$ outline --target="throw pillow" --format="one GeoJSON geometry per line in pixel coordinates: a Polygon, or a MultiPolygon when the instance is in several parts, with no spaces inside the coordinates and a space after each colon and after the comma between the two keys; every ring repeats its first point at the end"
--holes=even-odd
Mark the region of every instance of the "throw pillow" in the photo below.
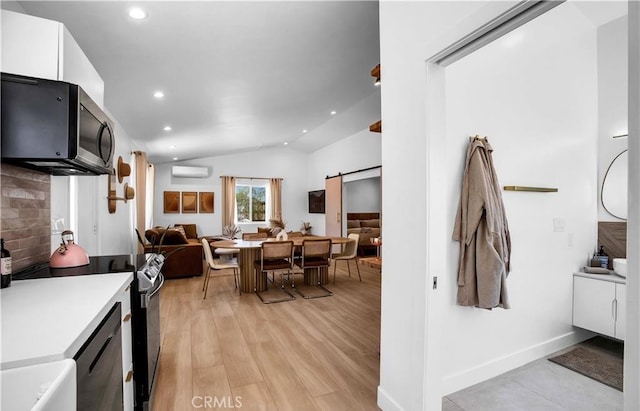
{"type": "Polygon", "coordinates": [[[176,225],[171,229],[179,232],[186,238],[188,238],[184,228],[182,225],[176,225]]]}
{"type": "Polygon", "coordinates": [[[348,220],[347,223],[347,228],[360,228],[361,225],[360,220],[348,220]]]}
{"type": "Polygon", "coordinates": [[[147,229],[145,232],[145,237],[150,243],[154,245],[158,243],[161,235],[160,234],[156,229],[147,229]]]}
{"type": "Polygon", "coordinates": [[[197,239],[198,237],[196,224],[175,224],[176,228],[178,226],[182,226],[185,232],[185,235],[187,239],[197,239]]]}
{"type": "Polygon", "coordinates": [[[368,227],[377,228],[380,226],[379,223],[379,219],[372,219],[368,220],[362,220],[361,222],[361,226],[364,227],[368,227]]]}
{"type": "Polygon", "coordinates": [[[260,233],[267,233],[265,234],[269,237],[272,236],[271,228],[267,227],[257,227],[257,232],[260,233]]]}
{"type": "Polygon", "coordinates": [[[188,244],[186,237],[179,231],[175,229],[170,229],[166,231],[163,242],[163,245],[171,245],[188,244]]]}

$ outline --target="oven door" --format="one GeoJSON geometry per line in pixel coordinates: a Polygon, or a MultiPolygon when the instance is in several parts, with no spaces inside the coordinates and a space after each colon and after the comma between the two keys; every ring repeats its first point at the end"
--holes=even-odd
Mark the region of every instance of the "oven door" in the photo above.
{"type": "Polygon", "coordinates": [[[148,361],[147,365],[149,382],[149,397],[151,400],[155,380],[160,350],[160,290],[164,283],[164,276],[159,273],[159,281],[157,281],[157,285],[148,292],[147,297],[146,317],[147,321],[147,357],[148,361]]]}
{"type": "MultiPolygon", "coordinates": [[[[152,401],[160,349],[160,290],[164,283],[164,276],[159,273],[152,287],[144,291],[138,291],[137,297],[138,311],[137,319],[134,323],[134,332],[136,336],[134,342],[136,348],[134,354],[134,378],[136,382],[136,411],[152,410],[151,400],[152,401]]],[[[137,286],[141,285],[139,280],[137,286]]]]}

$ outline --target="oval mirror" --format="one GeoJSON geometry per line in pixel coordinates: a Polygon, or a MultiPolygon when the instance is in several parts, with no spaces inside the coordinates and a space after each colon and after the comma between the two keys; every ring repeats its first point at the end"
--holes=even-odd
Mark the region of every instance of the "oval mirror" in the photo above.
{"type": "Polygon", "coordinates": [[[628,176],[627,172],[628,168],[628,154],[626,149],[614,158],[608,168],[604,178],[601,193],[601,201],[603,206],[607,212],[615,217],[626,220],[627,218],[627,201],[628,189],[627,182],[628,176]]]}

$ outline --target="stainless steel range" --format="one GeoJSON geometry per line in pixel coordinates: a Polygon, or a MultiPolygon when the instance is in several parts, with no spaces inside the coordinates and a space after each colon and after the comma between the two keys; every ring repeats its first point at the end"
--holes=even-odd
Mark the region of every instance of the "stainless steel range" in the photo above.
{"type": "Polygon", "coordinates": [[[133,272],[137,281],[133,281],[131,295],[133,365],[135,388],[135,410],[150,410],[157,370],[160,348],[160,290],[164,282],[164,277],[160,271],[165,260],[165,256],[158,254],[139,254],[137,255],[123,255],[90,257],[90,264],[85,266],[61,269],[50,268],[47,263],[32,266],[13,275],[14,280],[85,275],[104,274],[122,272],[133,272]]]}
{"type": "Polygon", "coordinates": [[[135,410],[152,410],[153,393],[160,350],[160,296],[159,292],[164,282],[164,277],[160,271],[165,260],[164,256],[160,254],[151,254],[144,264],[137,271],[137,286],[135,292],[136,302],[132,301],[133,319],[132,317],[133,339],[134,379],[136,383],[135,402],[135,410]]]}

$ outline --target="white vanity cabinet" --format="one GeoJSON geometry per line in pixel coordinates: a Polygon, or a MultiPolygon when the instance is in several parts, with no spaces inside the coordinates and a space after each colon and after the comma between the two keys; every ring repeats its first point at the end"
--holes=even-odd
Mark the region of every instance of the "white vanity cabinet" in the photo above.
{"type": "Polygon", "coordinates": [[[573,292],[573,325],[604,335],[619,339],[624,341],[626,326],[626,283],[624,278],[614,275],[596,275],[581,273],[575,273],[574,277],[573,292]]]}
{"type": "Polygon", "coordinates": [[[104,92],[104,82],[89,60],[65,26],[61,23],[54,21],[19,13],[2,10],[0,27],[1,33],[1,55],[0,68],[2,72],[53,80],[60,80],[80,85],[83,89],[99,106],[103,108],[104,92]]]}

